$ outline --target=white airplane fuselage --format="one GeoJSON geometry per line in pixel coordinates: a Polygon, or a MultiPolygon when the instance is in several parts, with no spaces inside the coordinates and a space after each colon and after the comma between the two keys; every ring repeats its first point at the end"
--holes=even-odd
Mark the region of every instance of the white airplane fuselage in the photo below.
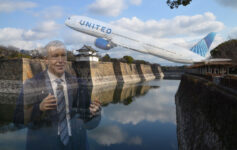
{"type": "Polygon", "coordinates": [[[162,58],[170,61],[182,63],[186,63],[190,64],[195,62],[199,62],[205,60],[205,57],[203,57],[195,53],[194,53],[188,49],[184,48],[165,42],[166,43],[158,42],[151,38],[131,31],[129,31],[123,28],[118,27],[84,16],[73,16],[68,18],[65,22],[66,25],[71,28],[77,31],[93,36],[97,38],[102,38],[108,41],[111,47],[112,48],[116,46],[120,46],[125,48],[143,53],[148,54],[162,58]]]}

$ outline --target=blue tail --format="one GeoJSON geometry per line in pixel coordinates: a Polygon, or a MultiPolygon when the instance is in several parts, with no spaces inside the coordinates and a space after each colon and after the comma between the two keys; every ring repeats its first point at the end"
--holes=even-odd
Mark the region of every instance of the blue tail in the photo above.
{"type": "Polygon", "coordinates": [[[209,33],[205,38],[204,38],[191,48],[190,50],[195,53],[201,56],[205,57],[206,53],[208,52],[211,45],[214,40],[214,39],[216,35],[216,33],[214,32],[209,33]]]}

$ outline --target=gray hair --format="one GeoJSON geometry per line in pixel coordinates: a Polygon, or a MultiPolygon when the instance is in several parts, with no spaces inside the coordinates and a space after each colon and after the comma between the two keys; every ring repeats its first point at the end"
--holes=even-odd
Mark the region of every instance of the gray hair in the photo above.
{"type": "Polygon", "coordinates": [[[53,48],[58,48],[65,49],[66,52],[66,48],[64,44],[64,43],[58,40],[53,40],[55,41],[51,41],[43,48],[42,55],[45,57],[49,56],[48,55],[49,50],[53,48]]]}

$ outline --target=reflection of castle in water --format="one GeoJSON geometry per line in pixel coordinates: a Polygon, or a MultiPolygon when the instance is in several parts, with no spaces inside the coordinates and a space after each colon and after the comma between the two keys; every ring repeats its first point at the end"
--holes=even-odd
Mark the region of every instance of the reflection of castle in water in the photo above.
{"type": "Polygon", "coordinates": [[[102,105],[106,105],[110,103],[123,103],[126,105],[130,104],[132,101],[132,97],[144,95],[152,88],[156,88],[154,87],[144,83],[142,84],[138,83],[136,84],[114,84],[110,85],[98,86],[89,87],[90,91],[91,98],[92,100],[96,100],[97,99],[101,101],[102,105]]]}

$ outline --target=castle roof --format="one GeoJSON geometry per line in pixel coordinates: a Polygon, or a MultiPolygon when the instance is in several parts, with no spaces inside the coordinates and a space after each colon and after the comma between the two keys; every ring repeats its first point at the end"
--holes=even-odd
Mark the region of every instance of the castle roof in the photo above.
{"type": "Polygon", "coordinates": [[[85,45],[80,49],[79,49],[75,51],[82,52],[94,52],[92,53],[98,52],[90,46],[85,45]]]}

